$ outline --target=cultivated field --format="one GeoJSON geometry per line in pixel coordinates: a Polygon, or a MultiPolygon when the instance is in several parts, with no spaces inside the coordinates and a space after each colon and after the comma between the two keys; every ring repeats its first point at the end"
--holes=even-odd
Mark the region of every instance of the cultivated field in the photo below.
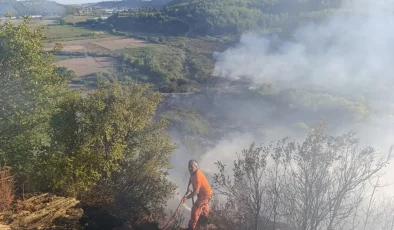
{"type": "Polygon", "coordinates": [[[50,42],[61,41],[59,42],[68,41],[79,40],[92,39],[100,39],[102,38],[115,37],[103,31],[95,31],[80,27],[74,27],[70,25],[50,25],[45,27],[45,40],[43,41],[50,42]]]}
{"type": "MultiPolygon", "coordinates": [[[[62,52],[90,52],[94,53],[98,52],[118,50],[128,48],[136,48],[146,46],[149,44],[143,41],[131,38],[102,38],[100,39],[90,39],[70,41],[62,42],[63,46],[62,52]]],[[[48,43],[44,45],[44,51],[49,51],[53,49],[55,43],[48,43]]]]}
{"type": "Polygon", "coordinates": [[[84,58],[76,58],[64,60],[60,61],[56,63],[59,67],[65,67],[69,69],[74,71],[76,75],[80,77],[92,75],[96,73],[109,73],[116,65],[116,60],[115,58],[107,57],[88,57],[84,58]]]}
{"type": "Polygon", "coordinates": [[[128,48],[135,48],[149,45],[147,43],[141,40],[134,39],[130,38],[122,38],[120,39],[115,39],[111,40],[107,39],[108,40],[102,40],[98,42],[91,42],[94,44],[105,48],[111,50],[116,50],[128,48]]]}
{"type": "MultiPolygon", "coordinates": [[[[117,65],[115,58],[107,57],[93,57],[89,54],[105,54],[117,50],[128,48],[136,48],[150,45],[146,42],[131,38],[124,38],[119,37],[115,38],[111,38],[91,39],[68,41],[61,43],[63,44],[62,55],[56,56],[61,60],[55,63],[59,66],[66,67],[75,72],[77,77],[85,77],[99,72],[108,73],[117,65]],[[80,57],[73,58],[72,56],[77,53],[81,53],[80,57]]],[[[56,43],[47,43],[43,45],[45,51],[51,51],[56,43]]]]}
{"type": "MultiPolygon", "coordinates": [[[[28,25],[31,28],[39,28],[41,26],[57,25],[57,21],[55,20],[49,20],[45,19],[43,20],[35,19],[31,19],[31,20],[28,25]]],[[[11,21],[14,25],[18,25],[22,23],[23,21],[23,19],[12,19],[11,21]]],[[[0,22],[0,25],[5,24],[3,23],[7,20],[4,20],[0,22]]]]}

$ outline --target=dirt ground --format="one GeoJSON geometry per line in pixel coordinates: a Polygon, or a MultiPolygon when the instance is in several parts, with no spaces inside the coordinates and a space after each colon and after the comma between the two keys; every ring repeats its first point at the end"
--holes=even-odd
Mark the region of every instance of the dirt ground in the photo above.
{"type": "MultiPolygon", "coordinates": [[[[130,38],[102,38],[100,39],[90,39],[70,41],[62,42],[63,46],[63,52],[85,52],[85,48],[87,52],[95,52],[106,51],[104,50],[110,51],[128,48],[135,48],[149,45],[148,43],[141,40],[130,38]]],[[[55,43],[48,43],[44,45],[44,51],[49,51],[53,49],[55,43]]]]}
{"type": "MultiPolygon", "coordinates": [[[[83,53],[104,53],[120,49],[131,48],[135,48],[143,46],[148,46],[149,43],[139,40],[131,38],[102,38],[100,39],[90,39],[70,41],[63,42],[63,47],[62,52],[68,52],[73,53],[78,52],[83,53]]],[[[65,67],[70,70],[74,71],[77,77],[85,77],[97,73],[108,73],[112,70],[117,66],[117,59],[109,57],[93,57],[88,54],[84,57],[79,57],[67,59],[56,62],[56,65],[60,67],[65,67]]],[[[49,51],[53,49],[55,43],[48,43],[44,45],[44,50],[49,51]]]]}
{"type": "Polygon", "coordinates": [[[108,73],[115,67],[117,63],[115,58],[107,57],[88,57],[84,58],[74,58],[60,61],[56,63],[58,66],[62,67],[66,67],[71,70],[75,72],[75,74],[79,77],[87,76],[92,74],[101,72],[102,73],[108,73]]]}

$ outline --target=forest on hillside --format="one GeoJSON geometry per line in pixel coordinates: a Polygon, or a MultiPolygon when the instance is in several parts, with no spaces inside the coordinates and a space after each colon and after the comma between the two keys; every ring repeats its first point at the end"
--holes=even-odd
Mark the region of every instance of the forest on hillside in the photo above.
{"type": "Polygon", "coordinates": [[[199,36],[210,35],[239,34],[246,31],[257,30],[288,29],[307,19],[310,21],[317,21],[330,15],[337,12],[340,5],[338,1],[298,1],[278,0],[276,1],[250,0],[174,0],[160,8],[146,8],[130,9],[126,12],[116,14],[108,19],[108,24],[117,29],[123,30],[127,30],[168,33],[173,35],[188,34],[201,35],[199,36]]]}
{"type": "Polygon", "coordinates": [[[153,0],[149,1],[137,0],[124,0],[120,1],[102,1],[95,3],[91,3],[89,4],[98,7],[107,8],[105,7],[112,8],[139,8],[144,7],[155,8],[159,8],[170,2],[172,0],[153,0]]]}
{"type": "Polygon", "coordinates": [[[2,18],[5,14],[10,13],[14,16],[19,17],[17,16],[31,15],[54,16],[64,16],[74,12],[76,7],[70,6],[62,5],[54,1],[42,0],[17,1],[13,0],[0,0],[0,15],[2,18]]]}

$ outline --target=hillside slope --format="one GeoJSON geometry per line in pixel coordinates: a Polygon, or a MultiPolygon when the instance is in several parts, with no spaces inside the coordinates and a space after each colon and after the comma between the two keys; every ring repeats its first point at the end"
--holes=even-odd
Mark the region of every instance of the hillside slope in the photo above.
{"type": "Polygon", "coordinates": [[[149,1],[139,0],[125,0],[121,1],[102,1],[97,3],[89,4],[97,7],[108,8],[116,8],[114,7],[121,8],[130,8],[149,7],[153,8],[158,7],[162,7],[171,1],[172,0],[153,0],[149,1]]]}
{"type": "Polygon", "coordinates": [[[62,16],[67,14],[74,9],[69,6],[62,5],[53,1],[43,0],[30,0],[26,1],[4,0],[0,0],[0,16],[7,14],[5,13],[10,13],[14,16],[32,15],[53,16],[62,16]]]}
{"type": "Polygon", "coordinates": [[[184,34],[209,35],[238,34],[252,30],[268,30],[285,27],[301,20],[307,14],[313,14],[313,17],[308,17],[308,20],[313,19],[317,19],[338,8],[340,4],[338,0],[325,1],[321,0],[308,0],[304,1],[292,0],[173,0],[161,9],[154,8],[146,9],[137,9],[128,12],[115,15],[109,19],[109,23],[117,28],[121,29],[162,32],[174,35],[184,34]]]}

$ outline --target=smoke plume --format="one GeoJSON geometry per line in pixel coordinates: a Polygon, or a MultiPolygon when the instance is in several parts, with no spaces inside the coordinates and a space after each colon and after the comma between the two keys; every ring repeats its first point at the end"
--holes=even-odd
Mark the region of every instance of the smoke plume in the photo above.
{"type": "MultiPolygon", "coordinates": [[[[281,40],[276,36],[268,37],[260,36],[254,33],[247,33],[241,37],[238,45],[223,52],[213,54],[217,61],[215,68],[215,74],[232,80],[247,79],[258,85],[270,82],[279,88],[291,88],[303,90],[326,92],[334,96],[342,97],[352,102],[363,103],[368,109],[368,115],[358,123],[348,123],[344,126],[336,127],[336,132],[341,133],[349,131],[357,131],[364,145],[371,145],[386,152],[394,140],[394,127],[393,110],[394,95],[393,91],[394,53],[394,31],[390,29],[394,24],[394,1],[382,1],[365,0],[361,1],[344,1],[342,9],[346,14],[334,14],[321,22],[310,22],[295,30],[289,40],[281,40]]],[[[394,170],[390,170],[387,182],[393,183],[394,170]]]]}
{"type": "MultiPolygon", "coordinates": [[[[269,98],[264,101],[252,99],[237,100],[217,96],[196,109],[206,114],[219,114],[221,120],[227,120],[229,126],[238,123],[247,128],[241,131],[229,132],[210,149],[205,152],[199,160],[200,167],[210,176],[218,171],[213,162],[220,161],[230,166],[238,153],[249,146],[253,142],[259,144],[263,142],[275,141],[287,136],[292,139],[301,140],[306,136],[308,126],[313,125],[320,119],[327,120],[331,134],[341,134],[351,131],[357,132],[362,146],[371,145],[385,154],[394,142],[394,51],[394,14],[394,1],[390,0],[375,1],[371,0],[343,1],[342,13],[334,14],[319,22],[309,22],[295,30],[290,38],[282,39],[277,36],[262,36],[252,32],[242,35],[237,45],[221,53],[213,53],[216,61],[214,74],[231,80],[248,79],[257,88],[265,84],[272,84],[276,95],[276,99],[269,98]],[[263,131],[254,130],[260,121],[265,125],[263,131]],[[351,119],[343,114],[343,110],[355,115],[351,119]],[[319,98],[318,102],[311,100],[312,97],[319,98]]],[[[179,175],[186,172],[187,159],[193,158],[184,146],[174,154],[175,167],[170,175],[183,185],[187,185],[179,175]]],[[[393,184],[394,169],[387,168],[386,176],[382,180],[387,184],[393,184]]],[[[391,195],[394,191],[394,186],[388,186],[381,191],[391,195]]]]}

